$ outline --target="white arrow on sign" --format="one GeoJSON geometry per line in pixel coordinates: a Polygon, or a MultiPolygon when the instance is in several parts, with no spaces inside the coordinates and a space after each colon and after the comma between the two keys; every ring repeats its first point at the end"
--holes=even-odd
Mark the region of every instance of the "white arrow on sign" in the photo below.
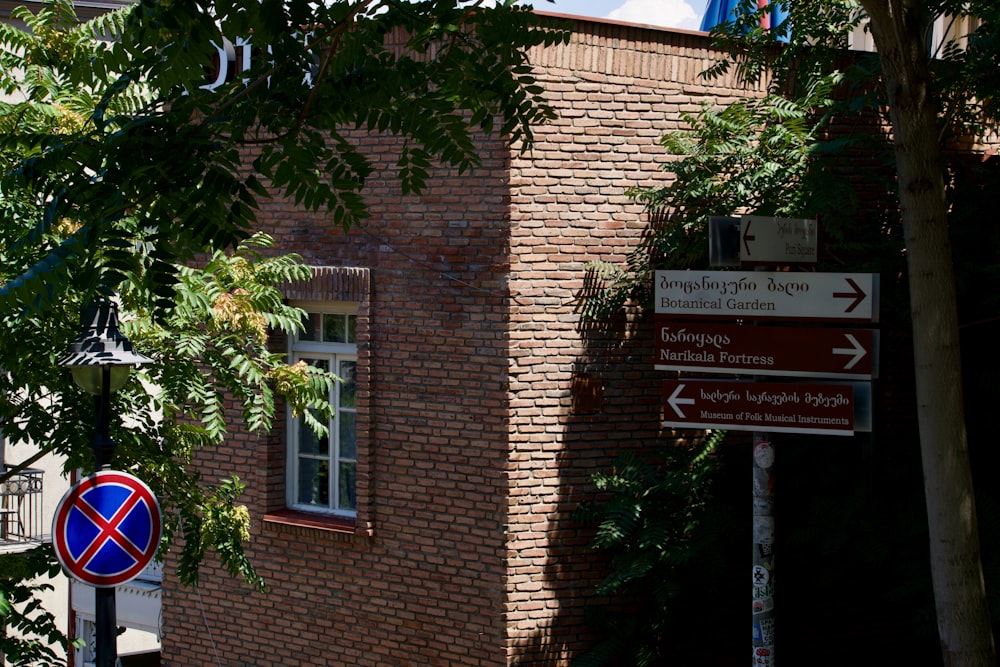
{"type": "Polygon", "coordinates": [[[695,399],[691,398],[680,398],[680,394],[686,385],[684,384],[678,384],[667,401],[670,406],[675,412],[679,418],[687,418],[683,412],[678,406],[681,404],[688,405],[692,405],[695,403],[695,399]]]}
{"type": "Polygon", "coordinates": [[[867,354],[866,350],[852,334],[843,334],[851,345],[851,348],[833,348],[832,353],[836,355],[843,355],[852,357],[844,367],[845,371],[851,369],[867,354]]]}

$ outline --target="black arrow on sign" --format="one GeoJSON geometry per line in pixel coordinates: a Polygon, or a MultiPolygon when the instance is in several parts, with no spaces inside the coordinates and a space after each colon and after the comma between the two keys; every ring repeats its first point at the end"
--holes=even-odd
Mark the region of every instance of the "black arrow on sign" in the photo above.
{"type": "Polygon", "coordinates": [[[749,235],[749,230],[752,220],[747,219],[745,224],[746,224],[743,235],[744,246],[748,257],[750,254],[749,241],[755,241],[756,237],[749,235]]]}
{"type": "Polygon", "coordinates": [[[833,298],[849,298],[855,300],[843,311],[846,313],[850,313],[859,305],[863,302],[867,295],[856,283],[852,278],[845,278],[847,282],[853,290],[853,292],[845,292],[833,293],[833,298]]]}

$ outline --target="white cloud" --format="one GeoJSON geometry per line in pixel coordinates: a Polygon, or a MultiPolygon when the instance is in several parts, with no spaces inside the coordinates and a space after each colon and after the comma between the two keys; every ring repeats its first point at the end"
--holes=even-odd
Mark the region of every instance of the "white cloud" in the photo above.
{"type": "Polygon", "coordinates": [[[623,4],[610,12],[606,17],[615,20],[667,27],[672,27],[695,30],[699,29],[701,16],[692,6],[683,0],[626,0],[623,4]]]}

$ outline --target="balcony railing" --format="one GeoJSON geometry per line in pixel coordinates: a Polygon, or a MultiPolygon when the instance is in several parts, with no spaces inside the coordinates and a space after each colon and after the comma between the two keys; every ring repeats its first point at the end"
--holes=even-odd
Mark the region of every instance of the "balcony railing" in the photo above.
{"type": "Polygon", "coordinates": [[[11,551],[30,547],[47,540],[48,536],[43,532],[44,528],[42,514],[43,470],[26,468],[5,478],[0,472],[0,514],[0,551],[11,551]]]}

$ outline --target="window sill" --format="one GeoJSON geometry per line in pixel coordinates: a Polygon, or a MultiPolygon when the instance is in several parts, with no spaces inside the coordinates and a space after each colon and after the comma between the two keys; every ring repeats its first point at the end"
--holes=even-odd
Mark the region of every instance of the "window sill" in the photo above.
{"type": "Polygon", "coordinates": [[[265,513],[263,520],[265,524],[274,524],[280,526],[288,526],[302,528],[309,528],[336,533],[355,535],[357,525],[356,518],[337,516],[314,514],[288,509],[265,513]]]}

